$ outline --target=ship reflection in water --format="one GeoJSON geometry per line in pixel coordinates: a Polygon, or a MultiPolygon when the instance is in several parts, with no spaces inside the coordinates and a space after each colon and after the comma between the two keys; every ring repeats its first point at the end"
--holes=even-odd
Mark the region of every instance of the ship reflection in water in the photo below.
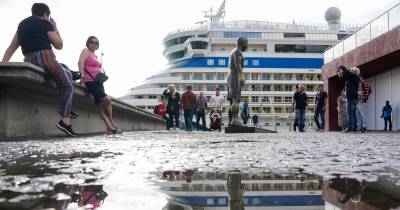
{"type": "Polygon", "coordinates": [[[323,178],[317,175],[297,172],[289,173],[281,173],[268,172],[256,173],[235,171],[225,172],[204,172],[193,170],[188,170],[184,171],[166,171],[162,173],[162,181],[158,183],[162,192],[167,196],[169,201],[164,209],[203,209],[207,210],[216,209],[283,209],[301,209],[308,210],[325,209],[322,194],[323,178]]]}
{"type": "Polygon", "coordinates": [[[234,171],[226,172],[203,172],[194,170],[178,171],[164,171],[161,176],[161,181],[157,182],[161,191],[168,197],[168,203],[162,210],[195,210],[200,209],[207,210],[220,209],[235,210],[252,209],[256,210],[260,209],[315,210],[319,209],[324,210],[379,210],[400,209],[400,187],[395,180],[391,180],[387,177],[382,177],[377,181],[368,182],[364,180],[359,181],[355,179],[347,178],[343,178],[339,175],[326,179],[318,175],[298,172],[283,173],[269,172],[264,172],[258,173],[234,171]]]}
{"type": "Polygon", "coordinates": [[[114,209],[156,209],[147,207],[154,202],[160,202],[157,209],[168,210],[241,210],[245,209],[290,210],[381,210],[400,209],[400,186],[396,179],[391,179],[390,174],[380,176],[375,180],[359,180],[340,175],[325,177],[310,173],[305,173],[303,169],[287,169],[283,171],[255,169],[258,171],[212,171],[201,169],[173,170],[153,172],[146,172],[143,178],[131,180],[132,174],[122,174],[129,179],[131,187],[122,192],[118,186],[126,184],[121,178],[111,183],[106,174],[111,176],[116,173],[106,162],[119,154],[101,152],[95,153],[86,152],[56,155],[44,155],[21,157],[12,162],[0,163],[0,210],[51,209],[55,210],[74,209],[114,209]],[[140,196],[140,192],[151,196],[142,201],[142,206],[138,207],[134,196],[140,196]],[[144,182],[144,189],[138,186],[144,182]],[[133,195],[131,191],[138,192],[133,195]]]}

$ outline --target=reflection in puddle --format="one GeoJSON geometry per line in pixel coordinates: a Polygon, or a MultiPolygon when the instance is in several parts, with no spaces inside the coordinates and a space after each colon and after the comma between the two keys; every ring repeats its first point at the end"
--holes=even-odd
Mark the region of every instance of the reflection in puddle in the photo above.
{"type": "Polygon", "coordinates": [[[193,170],[187,170],[185,171],[163,171],[161,182],[158,182],[160,189],[168,198],[168,203],[164,209],[263,209],[270,207],[287,207],[284,209],[324,209],[324,201],[322,198],[322,190],[323,178],[317,175],[297,172],[281,174],[272,172],[252,173],[247,173],[238,171],[224,172],[205,172],[193,170]]]}
{"type": "Polygon", "coordinates": [[[0,209],[13,209],[17,210],[32,209],[48,209],[63,210],[70,206],[83,207],[86,209],[95,209],[101,206],[108,194],[103,190],[103,186],[96,177],[100,177],[100,170],[91,164],[93,158],[97,158],[103,155],[102,153],[70,153],[72,154],[54,155],[32,155],[16,159],[16,161],[8,163],[5,162],[0,165],[0,209]]]}

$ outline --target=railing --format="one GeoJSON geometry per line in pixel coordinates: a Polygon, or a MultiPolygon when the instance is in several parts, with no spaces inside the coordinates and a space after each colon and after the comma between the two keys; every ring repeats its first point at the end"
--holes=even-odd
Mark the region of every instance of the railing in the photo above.
{"type": "Polygon", "coordinates": [[[400,25],[400,3],[376,18],[345,38],[333,45],[324,52],[324,64],[331,62],[333,60],[342,56],[348,52],[360,46],[361,46],[375,38],[391,30],[400,25]]]}

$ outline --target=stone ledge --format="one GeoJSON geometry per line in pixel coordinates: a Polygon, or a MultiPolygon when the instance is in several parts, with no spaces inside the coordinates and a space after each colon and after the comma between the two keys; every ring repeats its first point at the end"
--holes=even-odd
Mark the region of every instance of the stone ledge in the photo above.
{"type": "MultiPolygon", "coordinates": [[[[57,113],[58,99],[58,92],[53,81],[51,81],[43,69],[29,63],[20,62],[0,63],[0,139],[5,138],[22,136],[43,135],[52,135],[60,133],[55,125],[60,118],[57,113]]],[[[113,98],[113,117],[119,128],[126,131],[135,130],[153,130],[164,129],[165,125],[164,121],[158,116],[113,98]]],[[[98,109],[94,104],[93,99],[79,83],[74,82],[75,91],[72,109],[81,116],[76,120],[73,120],[73,128],[79,133],[96,133],[105,131],[104,123],[100,117],[98,109]]]]}

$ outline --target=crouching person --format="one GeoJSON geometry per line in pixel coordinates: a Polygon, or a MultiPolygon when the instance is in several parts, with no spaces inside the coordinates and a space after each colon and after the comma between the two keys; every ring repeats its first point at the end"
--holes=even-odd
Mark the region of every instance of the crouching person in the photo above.
{"type": "Polygon", "coordinates": [[[114,134],[121,133],[118,129],[113,120],[112,115],[112,101],[111,97],[106,94],[104,87],[102,83],[96,81],[96,75],[102,72],[102,65],[97,58],[95,52],[99,47],[99,41],[95,36],[91,36],[87,39],[86,46],[82,51],[78,62],[79,70],[83,76],[80,83],[84,83],[89,93],[92,94],[95,100],[95,104],[99,105],[100,111],[101,116],[104,121],[107,128],[107,134],[114,134]]]}

